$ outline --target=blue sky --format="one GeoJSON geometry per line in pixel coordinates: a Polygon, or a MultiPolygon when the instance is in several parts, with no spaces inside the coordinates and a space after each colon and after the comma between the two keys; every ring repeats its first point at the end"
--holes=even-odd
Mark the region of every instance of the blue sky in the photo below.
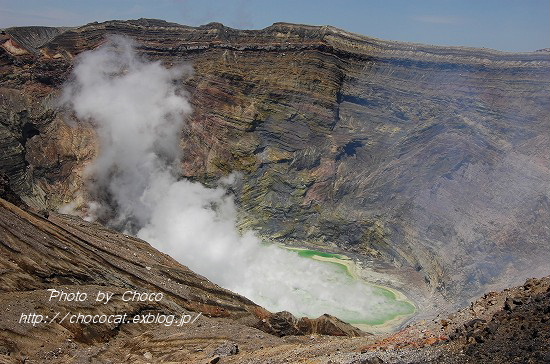
{"type": "Polygon", "coordinates": [[[68,0],[0,0],[0,28],[23,25],[77,26],[96,21],[116,19],[156,18],[194,26],[216,21],[232,27],[244,29],[260,29],[279,21],[317,25],[332,25],[353,32],[384,39],[443,45],[459,45],[490,48],[508,51],[528,51],[550,47],[550,0],[361,0],[319,0],[315,1],[297,0],[141,0],[100,0],[90,1],[68,0]]]}

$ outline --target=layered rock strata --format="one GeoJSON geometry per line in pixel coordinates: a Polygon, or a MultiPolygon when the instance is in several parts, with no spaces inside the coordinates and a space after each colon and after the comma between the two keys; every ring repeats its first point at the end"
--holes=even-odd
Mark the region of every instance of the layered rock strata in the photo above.
{"type": "Polygon", "coordinates": [[[102,44],[109,34],[120,34],[135,38],[143,55],[169,65],[192,63],[195,74],[184,81],[195,109],[182,134],[183,170],[187,177],[206,183],[236,170],[242,175],[236,194],[242,214],[242,227],[256,229],[265,237],[290,244],[311,245],[323,249],[344,251],[378,270],[402,276],[402,285],[427,288],[418,297],[432,291],[459,303],[488,289],[521,282],[525,277],[547,273],[550,209],[550,94],[550,55],[546,52],[511,54],[482,49],[431,46],[378,40],[333,28],[277,23],[263,30],[241,31],[215,23],[195,28],[156,20],[143,19],[132,21],[114,21],[55,31],[24,28],[4,29],[0,53],[1,141],[5,149],[0,163],[12,186],[29,205],[54,208],[73,199],[83,187],[83,170],[96,153],[93,131],[64,123],[54,100],[79,53],[102,44]]]}
{"type": "Polygon", "coordinates": [[[194,346],[209,347],[227,340],[238,340],[247,336],[267,338],[263,343],[277,340],[272,336],[323,334],[341,336],[362,336],[363,332],[335,318],[326,315],[317,319],[297,318],[285,313],[288,323],[278,320],[281,314],[273,314],[243,297],[219,287],[158,251],[143,241],[67,215],[27,212],[0,198],[0,296],[3,311],[0,316],[0,361],[9,363],[30,360],[66,362],[75,357],[111,360],[118,355],[124,355],[124,363],[143,358],[144,350],[135,351],[131,343],[142,340],[160,342],[171,336],[167,346],[173,348],[174,342],[181,342],[188,346],[164,357],[181,360],[206,358],[212,351],[194,352],[194,346]],[[111,299],[97,301],[101,293],[112,293],[111,299]],[[177,326],[170,316],[181,320],[185,314],[190,317],[177,326]],[[97,317],[96,321],[87,321],[77,315],[97,317]],[[111,321],[101,322],[101,316],[112,317],[111,321]]]}

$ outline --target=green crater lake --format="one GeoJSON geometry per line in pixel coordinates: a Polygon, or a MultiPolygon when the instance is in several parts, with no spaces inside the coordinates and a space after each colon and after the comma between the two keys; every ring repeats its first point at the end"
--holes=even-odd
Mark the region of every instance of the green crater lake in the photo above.
{"type": "Polygon", "coordinates": [[[339,276],[335,278],[342,285],[349,285],[354,287],[356,294],[354,298],[357,302],[353,309],[349,309],[349,302],[347,308],[337,307],[327,307],[327,313],[335,316],[346,322],[365,330],[369,330],[376,326],[397,325],[403,320],[416,312],[416,307],[402,294],[395,290],[370,283],[360,277],[359,269],[353,260],[343,255],[330,253],[308,249],[285,247],[306,259],[313,259],[322,264],[327,264],[327,269],[331,269],[339,276]]]}

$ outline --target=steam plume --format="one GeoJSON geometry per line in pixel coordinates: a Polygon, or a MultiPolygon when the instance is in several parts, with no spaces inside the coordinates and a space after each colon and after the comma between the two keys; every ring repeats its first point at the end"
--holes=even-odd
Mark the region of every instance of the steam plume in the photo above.
{"type": "Polygon", "coordinates": [[[232,198],[223,186],[231,183],[231,176],[220,182],[219,187],[211,188],[182,179],[178,167],[180,133],[185,117],[192,111],[184,93],[179,87],[179,81],[188,70],[181,68],[166,69],[158,62],[149,62],[136,56],[133,43],[125,38],[115,37],[102,47],[82,54],[74,70],[74,79],[65,87],[64,100],[74,111],[79,120],[87,121],[96,126],[100,142],[100,154],[89,172],[92,181],[91,194],[97,200],[89,206],[96,216],[119,228],[134,233],[202,275],[227,288],[244,295],[271,310],[287,310],[299,315],[318,316],[326,312],[353,322],[361,318],[375,321],[389,312],[398,313],[405,308],[401,304],[376,293],[376,289],[352,279],[340,271],[338,266],[301,258],[297,254],[273,245],[264,245],[253,232],[240,233],[236,228],[236,208],[232,198]]]}

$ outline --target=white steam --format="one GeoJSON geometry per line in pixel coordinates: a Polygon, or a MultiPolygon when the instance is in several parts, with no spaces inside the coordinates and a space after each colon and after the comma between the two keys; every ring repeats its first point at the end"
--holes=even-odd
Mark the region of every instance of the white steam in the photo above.
{"type": "Polygon", "coordinates": [[[263,244],[253,232],[240,233],[236,228],[236,208],[232,198],[223,186],[232,181],[221,181],[218,188],[207,188],[200,184],[181,179],[179,170],[180,132],[186,116],[192,111],[179,85],[186,69],[180,68],[167,69],[158,62],[148,62],[136,56],[132,42],[124,38],[116,37],[98,49],[81,54],[74,70],[74,78],[65,89],[64,100],[74,111],[79,120],[88,121],[96,127],[100,142],[100,154],[89,172],[92,182],[90,194],[97,200],[90,207],[92,213],[119,228],[133,233],[214,282],[243,295],[273,311],[287,310],[295,314],[315,317],[327,312],[349,321],[378,321],[382,317],[406,312],[409,307],[403,307],[402,303],[385,297],[374,288],[349,277],[336,265],[314,261],[273,245],[263,244]]]}

